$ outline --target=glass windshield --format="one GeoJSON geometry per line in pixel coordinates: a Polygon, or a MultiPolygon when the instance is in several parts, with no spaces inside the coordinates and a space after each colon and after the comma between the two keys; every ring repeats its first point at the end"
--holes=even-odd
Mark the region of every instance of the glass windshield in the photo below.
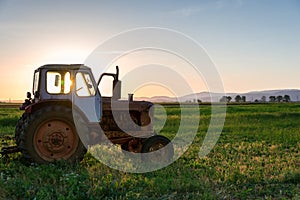
{"type": "Polygon", "coordinates": [[[62,71],[48,71],[46,77],[46,84],[47,92],[51,94],[68,94],[71,90],[72,82],[70,74],[70,72],[62,71]]]}
{"type": "Polygon", "coordinates": [[[90,75],[88,73],[78,72],[76,75],[76,94],[79,96],[94,96],[96,92],[92,81],[90,75]]]}

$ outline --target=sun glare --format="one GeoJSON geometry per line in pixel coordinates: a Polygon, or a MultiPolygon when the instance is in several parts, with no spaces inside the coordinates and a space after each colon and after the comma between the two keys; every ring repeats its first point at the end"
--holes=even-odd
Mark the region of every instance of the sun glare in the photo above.
{"type": "Polygon", "coordinates": [[[161,96],[165,96],[172,97],[176,96],[172,91],[167,88],[157,84],[147,84],[149,85],[145,85],[138,88],[134,91],[134,96],[139,97],[148,97],[161,96]]]}
{"type": "Polygon", "coordinates": [[[64,93],[69,93],[72,85],[72,82],[71,77],[69,72],[68,71],[65,75],[64,80],[64,93]]]}
{"type": "Polygon", "coordinates": [[[58,72],[53,72],[49,71],[51,72],[47,72],[47,91],[51,94],[57,94],[62,93],[66,94],[70,92],[71,90],[72,81],[70,76],[70,72],[66,72],[65,74],[62,74],[58,72]]]}

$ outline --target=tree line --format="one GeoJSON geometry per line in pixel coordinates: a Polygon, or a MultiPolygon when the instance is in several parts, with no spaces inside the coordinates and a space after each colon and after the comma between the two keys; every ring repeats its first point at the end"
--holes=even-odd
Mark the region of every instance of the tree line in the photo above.
{"type": "MultiPolygon", "coordinates": [[[[290,96],[288,95],[281,96],[283,95],[280,95],[276,96],[269,96],[268,102],[290,102],[291,100],[290,96]]],[[[246,102],[246,96],[244,96],[237,95],[234,99],[235,102],[240,103],[246,102]]],[[[220,100],[218,101],[223,102],[231,102],[233,100],[231,96],[222,96],[220,100]]],[[[267,102],[267,98],[266,96],[262,96],[261,99],[255,99],[254,102],[267,102]]]]}

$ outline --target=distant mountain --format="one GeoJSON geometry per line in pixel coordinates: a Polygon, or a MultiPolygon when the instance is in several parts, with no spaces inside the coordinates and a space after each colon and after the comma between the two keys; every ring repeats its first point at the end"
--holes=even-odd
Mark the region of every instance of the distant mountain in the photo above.
{"type": "Polygon", "coordinates": [[[152,97],[134,97],[134,100],[138,101],[142,101],[142,100],[146,101],[155,102],[178,102],[178,99],[176,98],[165,96],[156,96],[152,97]]]}
{"type": "Polygon", "coordinates": [[[246,97],[246,101],[253,102],[256,100],[260,101],[264,95],[266,97],[266,101],[269,101],[269,97],[272,96],[280,96],[289,95],[292,101],[297,102],[295,101],[300,101],[300,90],[296,89],[283,89],[281,90],[271,90],[257,91],[253,91],[245,93],[225,93],[227,94],[219,93],[201,92],[199,93],[186,95],[178,98],[171,97],[165,96],[156,96],[148,98],[149,97],[136,97],[133,99],[138,100],[142,100],[154,102],[194,102],[198,100],[198,99],[202,101],[203,102],[219,102],[220,98],[223,96],[230,96],[232,97],[232,101],[234,101],[234,99],[237,95],[244,96],[246,97]]]}
{"type": "MultiPolygon", "coordinates": [[[[203,102],[219,102],[220,98],[222,98],[222,96],[231,96],[232,98],[232,102],[234,102],[234,98],[238,95],[246,97],[246,101],[250,102],[254,102],[257,98],[258,101],[260,101],[263,95],[266,97],[266,101],[269,101],[269,97],[272,96],[280,96],[289,95],[291,99],[291,101],[295,102],[299,101],[300,103],[300,90],[298,89],[282,89],[280,90],[271,90],[257,91],[253,91],[245,93],[225,93],[227,94],[219,93],[201,92],[199,93],[191,94],[176,98],[174,97],[163,96],[145,97],[134,97],[134,100],[142,100],[154,102],[197,102],[195,101],[200,100],[203,102]]],[[[0,102],[9,103],[7,102],[14,103],[22,103],[25,101],[23,100],[0,100],[0,102]]]]}
{"type": "Polygon", "coordinates": [[[291,99],[291,101],[300,101],[300,90],[296,89],[285,89],[283,90],[272,90],[260,91],[256,91],[250,92],[243,94],[249,101],[255,101],[255,99],[260,100],[262,96],[266,96],[268,102],[269,100],[269,96],[277,96],[282,95],[280,96],[289,95],[291,99]]]}

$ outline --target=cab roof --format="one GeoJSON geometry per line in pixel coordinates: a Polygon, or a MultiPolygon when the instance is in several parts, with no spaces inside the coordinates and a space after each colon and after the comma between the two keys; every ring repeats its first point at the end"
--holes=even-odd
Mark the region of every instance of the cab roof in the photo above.
{"type": "Polygon", "coordinates": [[[75,70],[84,69],[89,70],[91,69],[83,64],[46,64],[48,65],[44,65],[38,68],[39,69],[45,69],[58,70],[56,69],[65,70],[75,70]]]}

